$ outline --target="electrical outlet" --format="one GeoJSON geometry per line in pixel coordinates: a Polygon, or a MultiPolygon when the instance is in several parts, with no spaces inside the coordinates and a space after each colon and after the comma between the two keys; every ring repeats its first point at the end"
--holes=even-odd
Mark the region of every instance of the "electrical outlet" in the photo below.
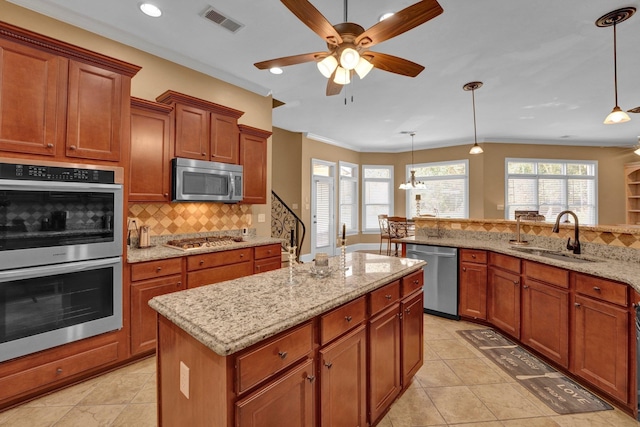
{"type": "Polygon", "coordinates": [[[138,218],[128,218],[127,226],[127,230],[138,230],[140,225],[139,222],[138,218]]]}
{"type": "Polygon", "coordinates": [[[260,223],[264,223],[266,221],[266,217],[265,214],[258,214],[258,222],[260,223]]]}
{"type": "Polygon", "coordinates": [[[179,382],[180,392],[189,400],[189,373],[190,369],[184,362],[180,361],[180,375],[179,382]]]}

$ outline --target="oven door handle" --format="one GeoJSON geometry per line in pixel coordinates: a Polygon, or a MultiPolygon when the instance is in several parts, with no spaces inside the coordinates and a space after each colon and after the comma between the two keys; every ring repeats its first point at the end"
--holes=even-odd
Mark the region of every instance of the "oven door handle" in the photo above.
{"type": "Polygon", "coordinates": [[[121,191],[123,186],[119,184],[84,183],[80,182],[62,182],[42,181],[20,180],[0,180],[0,190],[23,190],[54,191],[79,191],[83,192],[94,191],[121,191]]]}
{"type": "Polygon", "coordinates": [[[0,271],[0,283],[26,279],[49,276],[93,269],[105,266],[115,265],[122,262],[121,256],[120,257],[107,258],[94,260],[72,262],[59,264],[40,266],[10,270],[6,270],[0,271]]]}

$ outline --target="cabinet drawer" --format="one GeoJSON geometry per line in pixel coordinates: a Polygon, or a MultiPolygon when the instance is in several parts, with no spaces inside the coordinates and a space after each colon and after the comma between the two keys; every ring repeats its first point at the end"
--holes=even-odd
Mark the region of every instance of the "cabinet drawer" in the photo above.
{"type": "Polygon", "coordinates": [[[370,298],[370,313],[372,316],[399,300],[400,296],[400,281],[398,280],[372,292],[370,298]]]}
{"type": "Polygon", "coordinates": [[[364,296],[337,308],[326,314],[321,316],[320,321],[320,328],[321,344],[323,345],[358,325],[366,319],[366,309],[365,298],[364,296]]]}
{"type": "Polygon", "coordinates": [[[627,286],[625,285],[586,275],[574,273],[576,292],[585,295],[593,297],[597,299],[626,307],[627,305],[627,286]]]}
{"type": "Polygon", "coordinates": [[[291,365],[311,352],[313,348],[313,328],[310,322],[283,334],[254,349],[239,355],[236,359],[238,393],[242,393],[278,372],[291,365]]]}
{"type": "Polygon", "coordinates": [[[513,272],[520,275],[521,269],[521,263],[519,258],[514,257],[491,252],[489,255],[489,264],[496,267],[513,272]]]}
{"type": "Polygon", "coordinates": [[[175,274],[181,274],[182,270],[182,258],[175,258],[171,259],[161,260],[131,264],[131,281],[137,281],[175,274]]]}
{"type": "Polygon", "coordinates": [[[282,266],[282,260],[280,256],[276,257],[257,260],[254,263],[254,273],[256,274],[269,271],[280,269],[282,266]]]}
{"type": "Polygon", "coordinates": [[[187,273],[187,289],[212,284],[235,279],[253,274],[254,270],[254,266],[252,262],[243,262],[240,263],[205,269],[194,271],[187,273]]]}
{"type": "Polygon", "coordinates": [[[534,279],[564,288],[569,288],[569,271],[560,268],[529,261],[523,261],[523,269],[526,277],[534,279]]]}
{"type": "Polygon", "coordinates": [[[463,262],[486,264],[487,262],[487,252],[483,250],[464,249],[460,249],[459,253],[460,255],[460,261],[463,262]]]}
{"type": "Polygon", "coordinates": [[[401,293],[403,297],[408,295],[419,289],[422,289],[424,282],[424,273],[422,269],[401,278],[401,293]]]}
{"type": "Polygon", "coordinates": [[[280,257],[281,255],[281,245],[277,244],[262,246],[255,247],[255,259],[261,259],[273,257],[277,256],[280,257]]]}
{"type": "Polygon", "coordinates": [[[41,387],[106,364],[114,362],[118,359],[118,343],[114,342],[91,350],[86,351],[52,362],[5,377],[0,379],[0,400],[6,399],[39,387],[41,387]]]}
{"type": "Polygon", "coordinates": [[[187,258],[187,271],[193,271],[213,267],[243,262],[246,261],[252,261],[253,248],[245,248],[241,249],[238,249],[198,255],[192,255],[187,258]]]}

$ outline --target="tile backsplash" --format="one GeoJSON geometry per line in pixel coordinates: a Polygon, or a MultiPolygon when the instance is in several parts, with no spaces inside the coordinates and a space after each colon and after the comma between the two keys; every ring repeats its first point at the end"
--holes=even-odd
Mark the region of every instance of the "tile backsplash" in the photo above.
{"type": "Polygon", "coordinates": [[[149,203],[147,204],[129,204],[128,218],[138,218],[139,226],[146,225],[150,227],[151,235],[156,236],[179,234],[206,233],[205,232],[234,230],[251,227],[252,217],[251,205],[214,203],[149,203]]]}

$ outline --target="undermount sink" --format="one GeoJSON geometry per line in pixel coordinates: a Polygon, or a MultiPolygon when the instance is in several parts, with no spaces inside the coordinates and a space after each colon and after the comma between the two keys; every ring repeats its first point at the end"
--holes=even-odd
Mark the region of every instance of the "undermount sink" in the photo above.
{"type": "Polygon", "coordinates": [[[522,246],[518,247],[513,247],[512,249],[522,252],[528,253],[534,255],[541,256],[547,258],[554,259],[566,262],[581,263],[587,263],[598,262],[595,260],[586,258],[570,253],[561,252],[549,249],[538,247],[530,246],[532,247],[525,247],[522,246]]]}

